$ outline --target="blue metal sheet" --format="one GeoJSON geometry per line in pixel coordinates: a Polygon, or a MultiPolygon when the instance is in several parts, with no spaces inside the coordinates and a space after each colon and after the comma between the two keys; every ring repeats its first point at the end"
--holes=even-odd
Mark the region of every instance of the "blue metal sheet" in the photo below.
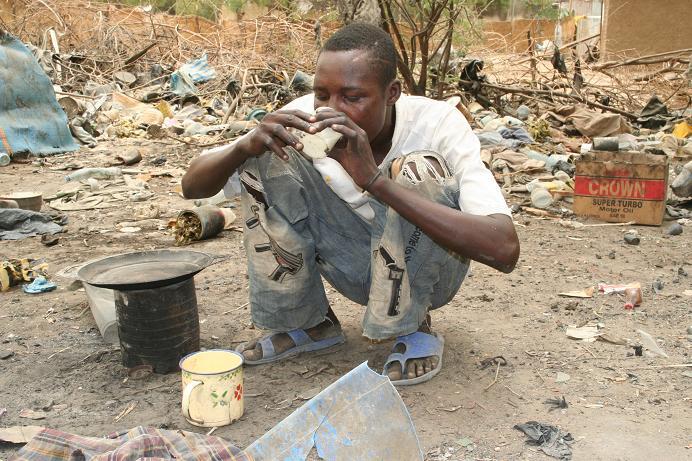
{"type": "Polygon", "coordinates": [[[41,156],[77,150],[79,148],[70,132],[66,115],[58,103],[50,80],[33,55],[21,41],[10,35],[0,31],[0,151],[12,154],[27,152],[41,156]]]}

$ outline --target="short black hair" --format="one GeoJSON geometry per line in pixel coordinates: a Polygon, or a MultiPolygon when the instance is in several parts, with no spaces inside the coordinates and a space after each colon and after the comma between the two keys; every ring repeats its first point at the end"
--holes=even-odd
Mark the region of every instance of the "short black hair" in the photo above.
{"type": "Polygon", "coordinates": [[[392,40],[388,33],[381,28],[377,26],[361,22],[354,22],[336,31],[324,44],[322,51],[340,51],[367,50],[371,55],[373,64],[378,71],[381,83],[384,88],[396,78],[397,66],[397,54],[392,40]]]}

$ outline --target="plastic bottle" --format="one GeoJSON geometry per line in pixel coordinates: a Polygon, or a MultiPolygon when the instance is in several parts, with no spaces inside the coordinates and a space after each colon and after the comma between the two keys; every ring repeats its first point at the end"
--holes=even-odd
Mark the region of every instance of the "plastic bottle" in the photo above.
{"type": "Polygon", "coordinates": [[[70,174],[65,177],[66,181],[74,181],[85,180],[90,178],[101,179],[111,179],[122,176],[122,170],[117,167],[111,167],[109,168],[83,168],[70,174]]]}
{"type": "Polygon", "coordinates": [[[4,152],[0,152],[0,166],[7,166],[11,162],[11,158],[8,154],[4,152]]]}
{"type": "Polygon", "coordinates": [[[554,201],[551,193],[547,190],[541,187],[537,187],[533,189],[530,196],[532,205],[536,208],[544,209],[550,206],[554,201]]]}
{"type": "Polygon", "coordinates": [[[537,180],[539,179],[535,179],[526,184],[526,187],[529,192],[533,192],[536,188],[540,188],[544,189],[548,191],[566,191],[571,190],[567,183],[561,180],[543,181],[537,180]]]}

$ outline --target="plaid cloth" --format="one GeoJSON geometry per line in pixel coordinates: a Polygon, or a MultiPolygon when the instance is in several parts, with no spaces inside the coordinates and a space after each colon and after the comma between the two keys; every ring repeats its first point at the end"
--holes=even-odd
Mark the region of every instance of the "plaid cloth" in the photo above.
{"type": "Polygon", "coordinates": [[[182,431],[162,430],[140,426],[126,432],[116,433],[103,438],[79,436],[52,429],[45,429],[39,433],[13,456],[9,461],[118,461],[153,460],[236,461],[252,461],[249,457],[241,453],[239,449],[219,437],[182,431]]]}

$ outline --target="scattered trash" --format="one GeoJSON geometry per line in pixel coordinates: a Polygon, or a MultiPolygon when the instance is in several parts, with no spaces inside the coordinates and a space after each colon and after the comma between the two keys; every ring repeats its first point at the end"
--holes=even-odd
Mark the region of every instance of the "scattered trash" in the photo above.
{"type": "Polygon", "coordinates": [[[592,298],[595,290],[593,286],[581,290],[573,291],[559,293],[558,296],[566,297],[581,298],[592,298]]]}
{"type": "Polygon", "coordinates": [[[596,340],[602,334],[598,325],[596,324],[589,324],[579,327],[568,327],[566,330],[566,334],[568,338],[574,339],[578,339],[582,340],[586,342],[592,342],[596,340]]]}
{"type": "Polygon", "coordinates": [[[208,63],[206,52],[198,59],[187,63],[183,65],[171,75],[171,88],[172,92],[179,96],[184,96],[198,93],[195,83],[203,83],[216,77],[216,72],[208,63]]]}
{"type": "Polygon", "coordinates": [[[44,277],[38,277],[29,284],[23,285],[23,290],[25,293],[34,294],[49,292],[54,290],[58,287],[55,283],[51,282],[44,277]]]}
{"type": "Polygon", "coordinates": [[[19,260],[9,260],[0,262],[0,291],[4,292],[8,291],[11,287],[27,282],[31,282],[38,278],[47,276],[48,264],[41,260],[37,260],[27,258],[19,260]]]}
{"type": "Polygon", "coordinates": [[[624,238],[623,236],[625,243],[626,243],[630,245],[639,245],[640,241],[640,238],[637,231],[635,230],[630,230],[626,232],[625,231],[624,238]]]}
{"type": "Polygon", "coordinates": [[[546,455],[565,461],[571,460],[572,455],[571,445],[574,441],[570,433],[564,433],[558,428],[554,426],[529,420],[526,424],[515,424],[514,428],[521,431],[529,437],[527,443],[538,446],[546,455]]]}
{"type": "Polygon", "coordinates": [[[6,208],[19,208],[21,209],[39,212],[41,210],[43,203],[42,192],[15,192],[10,194],[0,196],[0,200],[8,201],[12,201],[16,203],[16,207],[9,206],[6,208]]]}
{"type": "Polygon", "coordinates": [[[655,339],[651,335],[641,329],[635,330],[640,334],[642,346],[653,354],[668,358],[669,357],[658,345],[655,339]]]}
{"type": "MultiPolygon", "coordinates": [[[[19,240],[38,235],[47,234],[56,234],[63,231],[62,225],[55,223],[56,219],[47,214],[28,210],[16,209],[0,209],[0,240],[19,240]]],[[[57,218],[58,221],[65,223],[63,219],[57,218]]]]}
{"type": "Polygon", "coordinates": [[[639,282],[634,282],[629,284],[620,284],[610,285],[602,283],[598,283],[598,290],[604,294],[619,293],[623,294],[625,298],[625,309],[631,309],[642,304],[642,297],[641,286],[639,282]]]}
{"type": "Polygon", "coordinates": [[[246,449],[244,453],[252,459],[305,459],[314,448],[321,459],[394,459],[404,461],[423,460],[423,455],[409,414],[401,398],[387,377],[377,374],[363,363],[328,387],[298,409],[246,449]],[[370,425],[362,422],[377,420],[378,424],[370,425]]]}
{"type": "Polygon", "coordinates": [[[627,287],[624,291],[625,303],[624,305],[625,309],[632,309],[637,306],[641,305],[642,301],[642,294],[641,289],[638,285],[633,287],[627,287]]]}
{"type": "Polygon", "coordinates": [[[553,204],[553,198],[549,191],[541,187],[535,187],[531,192],[530,196],[532,205],[539,209],[545,209],[553,204]]]}
{"type": "Polygon", "coordinates": [[[599,283],[597,287],[599,291],[605,294],[618,293],[623,293],[627,288],[631,288],[640,287],[640,285],[637,281],[629,284],[611,284],[599,283]]]}
{"type": "Polygon", "coordinates": [[[559,409],[564,409],[568,408],[568,404],[564,396],[560,398],[548,399],[544,401],[544,403],[549,405],[552,407],[548,410],[551,411],[559,409]]]}
{"type": "Polygon", "coordinates": [[[108,168],[83,168],[67,175],[65,178],[66,181],[80,181],[87,180],[91,178],[96,179],[113,179],[122,176],[122,170],[117,167],[110,167],[108,168]]]}
{"type": "Polygon", "coordinates": [[[185,245],[195,241],[207,239],[215,236],[223,230],[229,228],[236,218],[235,214],[229,209],[221,208],[211,205],[206,205],[189,210],[181,211],[178,215],[177,219],[170,224],[175,237],[176,245],[185,245]]]}
{"type": "Polygon", "coordinates": [[[54,246],[58,244],[60,239],[57,236],[45,234],[41,236],[41,242],[44,246],[49,247],[50,247],[54,246]]]}
{"type": "Polygon", "coordinates": [[[130,150],[120,154],[119,154],[114,157],[116,161],[121,164],[129,166],[137,163],[142,160],[142,156],[139,150],[130,150]]]}

